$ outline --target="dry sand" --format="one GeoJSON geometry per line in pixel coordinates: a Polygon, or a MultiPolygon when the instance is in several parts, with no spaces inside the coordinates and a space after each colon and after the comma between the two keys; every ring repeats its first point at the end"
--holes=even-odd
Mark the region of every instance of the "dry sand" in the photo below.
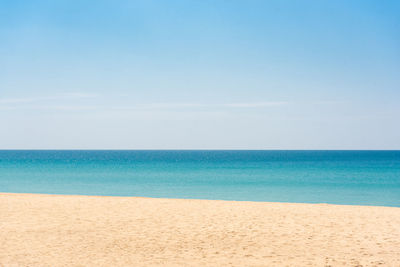
{"type": "Polygon", "coordinates": [[[130,197],[102,197],[17,194],[0,194],[0,266],[185,266],[372,266],[400,266],[400,208],[325,205],[327,204],[295,204],[193,200],[136,198],[130,197]]]}

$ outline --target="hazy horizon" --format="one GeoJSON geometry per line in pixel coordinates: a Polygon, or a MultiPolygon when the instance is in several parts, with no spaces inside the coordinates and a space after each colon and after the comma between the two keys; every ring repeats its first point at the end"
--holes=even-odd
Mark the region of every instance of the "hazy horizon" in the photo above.
{"type": "Polygon", "coordinates": [[[272,1],[128,1],[2,1],[0,8],[0,149],[67,149],[166,150],[170,149],[223,150],[400,150],[400,2],[396,1],[272,1]]]}

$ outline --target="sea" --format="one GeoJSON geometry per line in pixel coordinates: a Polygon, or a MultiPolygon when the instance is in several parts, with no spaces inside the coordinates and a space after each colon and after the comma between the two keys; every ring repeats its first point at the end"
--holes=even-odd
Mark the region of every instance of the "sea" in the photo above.
{"type": "Polygon", "coordinates": [[[246,201],[284,202],[387,206],[400,207],[400,151],[326,151],[238,150],[123,150],[116,151],[108,150],[0,150],[0,192],[114,196],[130,196],[164,198],[207,199],[246,201]]]}

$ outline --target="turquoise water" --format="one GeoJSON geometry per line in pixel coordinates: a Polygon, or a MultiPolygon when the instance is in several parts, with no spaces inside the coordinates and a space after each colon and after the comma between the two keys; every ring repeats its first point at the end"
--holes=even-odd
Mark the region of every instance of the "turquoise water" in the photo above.
{"type": "Polygon", "coordinates": [[[396,206],[400,208],[400,151],[0,151],[0,192],[98,195],[214,199],[260,201],[320,203],[396,206]]]}

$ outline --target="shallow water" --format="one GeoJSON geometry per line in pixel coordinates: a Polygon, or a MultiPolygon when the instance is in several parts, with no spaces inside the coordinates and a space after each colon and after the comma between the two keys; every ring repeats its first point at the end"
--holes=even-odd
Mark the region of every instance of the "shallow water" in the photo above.
{"type": "Polygon", "coordinates": [[[400,151],[0,151],[0,192],[67,194],[185,198],[287,202],[324,203],[367,205],[400,206],[400,151]]]}

